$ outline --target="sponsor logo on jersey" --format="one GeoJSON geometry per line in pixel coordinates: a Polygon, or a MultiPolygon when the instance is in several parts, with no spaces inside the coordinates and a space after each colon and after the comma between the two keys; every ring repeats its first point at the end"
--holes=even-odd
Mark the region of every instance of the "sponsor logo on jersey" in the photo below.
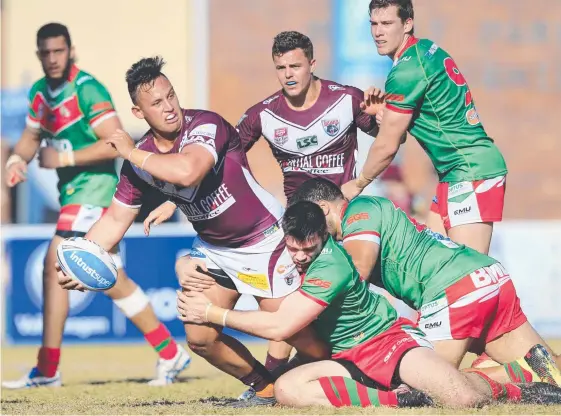
{"type": "Polygon", "coordinates": [[[94,78],[88,75],[86,75],[81,77],[76,81],[76,85],[78,86],[87,81],[92,79],[94,78]]]}
{"type": "Polygon", "coordinates": [[[441,327],[442,321],[437,321],[439,322],[434,322],[425,324],[424,327],[426,329],[433,329],[441,327]]]}
{"type": "Polygon", "coordinates": [[[195,202],[184,204],[180,204],[179,207],[187,217],[189,221],[202,221],[212,219],[225,212],[230,207],[235,204],[236,200],[232,194],[229,191],[225,184],[221,184],[218,188],[206,196],[202,197],[195,202]]]}
{"type": "Polygon", "coordinates": [[[281,128],[279,128],[274,130],[274,141],[276,145],[281,146],[285,144],[288,140],[288,129],[285,127],[281,128]]]}
{"type": "Polygon", "coordinates": [[[364,212],[362,213],[358,213],[351,216],[347,219],[346,224],[348,226],[353,223],[362,220],[366,220],[370,219],[368,213],[364,212]]]}
{"type": "Polygon", "coordinates": [[[196,136],[204,136],[213,139],[217,138],[216,137],[217,125],[215,124],[208,123],[206,124],[200,125],[195,127],[194,129],[190,131],[188,135],[191,137],[196,136]]]}
{"type": "Polygon", "coordinates": [[[459,209],[458,209],[454,211],[454,215],[461,215],[466,214],[470,212],[472,207],[470,206],[466,207],[463,208],[459,209]]]}
{"type": "Polygon", "coordinates": [[[78,104],[77,96],[74,94],[53,107],[49,106],[41,93],[39,91],[34,97],[31,104],[31,108],[36,114],[41,113],[41,117],[38,117],[42,128],[54,136],[56,136],[64,130],[77,122],[84,117],[78,104]]]}
{"type": "Polygon", "coordinates": [[[365,338],[365,333],[363,332],[361,332],[356,334],[352,337],[354,342],[358,342],[357,343],[361,341],[365,338]]]}
{"type": "Polygon", "coordinates": [[[344,87],[337,85],[331,84],[329,86],[328,84],[328,88],[332,91],[343,90],[345,90],[345,87],[344,87]]]}
{"type": "Polygon", "coordinates": [[[333,250],[330,248],[326,248],[328,247],[324,248],[323,248],[321,252],[321,254],[331,254],[333,250]]]}
{"type": "Polygon", "coordinates": [[[299,172],[304,171],[314,175],[331,175],[344,173],[344,168],[345,156],[343,152],[338,154],[323,154],[313,155],[296,158],[292,158],[281,162],[281,168],[283,172],[299,172]]]}
{"type": "Polygon", "coordinates": [[[308,136],[297,139],[297,145],[298,149],[303,149],[308,147],[317,146],[318,144],[318,140],[316,135],[312,135],[314,136],[308,136]]]}
{"type": "Polygon", "coordinates": [[[239,280],[253,287],[264,291],[269,290],[269,282],[267,276],[264,274],[257,274],[243,273],[237,272],[237,276],[239,280]]]}
{"type": "Polygon", "coordinates": [[[474,126],[479,124],[480,122],[479,116],[475,108],[471,108],[473,109],[469,109],[466,113],[466,119],[468,123],[469,124],[474,126]]]}
{"type": "Polygon", "coordinates": [[[438,49],[438,45],[435,43],[433,43],[429,49],[425,54],[424,56],[428,58],[429,59],[431,59],[434,54],[438,49]]]}
{"type": "Polygon", "coordinates": [[[263,101],[262,104],[267,105],[269,104],[279,97],[279,95],[275,95],[277,96],[274,96],[263,101]]]}
{"type": "Polygon", "coordinates": [[[193,258],[206,258],[206,255],[196,248],[195,248],[190,251],[189,256],[193,258]]]}
{"type": "Polygon", "coordinates": [[[328,135],[333,137],[334,136],[339,132],[340,128],[340,123],[338,119],[331,119],[329,120],[322,120],[322,125],[324,130],[328,135]]]}
{"type": "Polygon", "coordinates": [[[307,280],[308,283],[313,285],[316,286],[326,289],[330,288],[332,284],[332,282],[316,278],[311,279],[307,280]]]}
{"type": "Polygon", "coordinates": [[[496,263],[489,266],[478,269],[469,274],[476,289],[495,284],[504,279],[510,279],[510,276],[507,270],[499,263],[496,263]]]}
{"type": "Polygon", "coordinates": [[[268,228],[265,230],[264,230],[262,234],[266,237],[271,235],[278,231],[279,229],[279,228],[278,224],[274,224],[268,228]]]}

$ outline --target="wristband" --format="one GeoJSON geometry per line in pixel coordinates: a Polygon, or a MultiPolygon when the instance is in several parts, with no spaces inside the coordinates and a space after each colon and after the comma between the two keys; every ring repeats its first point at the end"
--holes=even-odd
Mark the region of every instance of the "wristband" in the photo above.
{"type": "Polygon", "coordinates": [[[75,161],[74,152],[72,151],[68,151],[66,152],[60,152],[59,155],[59,161],[60,167],[75,166],[75,161]]]}
{"type": "Polygon", "coordinates": [[[231,310],[227,309],[226,309],[223,315],[222,320],[222,327],[225,328],[226,328],[226,318],[228,314],[228,312],[231,310]]]}
{"type": "Polygon", "coordinates": [[[144,166],[149,157],[153,155],[155,153],[148,153],[143,160],[140,167],[143,171],[144,170],[144,166]]]}
{"type": "Polygon", "coordinates": [[[16,163],[23,162],[25,162],[23,158],[17,154],[12,154],[7,160],[5,168],[7,169],[12,165],[16,163]]]}
{"type": "Polygon", "coordinates": [[[210,301],[207,305],[205,312],[205,321],[208,322],[209,322],[208,317],[208,313],[210,309],[213,305],[210,301]]]}
{"type": "Polygon", "coordinates": [[[370,184],[373,180],[365,177],[361,171],[356,181],[357,186],[362,189],[363,189],[370,184]]]}

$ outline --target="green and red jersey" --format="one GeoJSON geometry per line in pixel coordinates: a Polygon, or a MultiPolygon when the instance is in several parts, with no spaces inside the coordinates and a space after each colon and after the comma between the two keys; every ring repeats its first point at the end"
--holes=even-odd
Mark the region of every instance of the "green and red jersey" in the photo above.
{"type": "MultiPolygon", "coordinates": [[[[67,81],[55,90],[50,88],[45,77],[41,79],[32,86],[29,95],[29,108],[26,124],[31,128],[40,130],[40,138],[46,140],[48,145],[54,147],[59,151],[74,151],[89,147],[98,140],[93,129],[105,120],[117,115],[110,95],[106,88],[91,75],[72,65],[67,81]]],[[[110,205],[118,181],[113,160],[109,160],[95,165],[66,167],[57,169],[59,180],[60,202],[62,206],[71,204],[92,205],[106,207],[110,205]]]]}

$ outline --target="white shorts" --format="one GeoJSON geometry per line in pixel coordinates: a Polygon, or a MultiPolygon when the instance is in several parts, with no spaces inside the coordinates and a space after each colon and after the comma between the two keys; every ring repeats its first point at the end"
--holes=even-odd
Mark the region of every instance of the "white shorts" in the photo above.
{"type": "Polygon", "coordinates": [[[284,234],[281,228],[278,229],[261,241],[251,246],[236,248],[214,246],[203,241],[197,237],[194,241],[189,255],[194,258],[199,258],[204,260],[211,276],[222,286],[236,290],[241,294],[246,294],[264,298],[278,298],[283,297],[297,290],[301,283],[301,278],[284,244],[284,234]]]}

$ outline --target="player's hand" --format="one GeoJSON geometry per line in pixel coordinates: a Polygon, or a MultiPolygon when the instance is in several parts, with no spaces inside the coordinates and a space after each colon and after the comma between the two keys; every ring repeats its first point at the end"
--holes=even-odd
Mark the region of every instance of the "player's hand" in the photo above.
{"type": "Polygon", "coordinates": [[[87,289],[81,283],[64,274],[60,266],[57,261],[55,264],[55,268],[57,272],[58,282],[60,286],[64,289],[69,290],[76,290],[84,292],[87,289]]]}
{"type": "Polygon", "coordinates": [[[205,262],[201,259],[184,256],[177,261],[176,268],[176,272],[180,286],[188,290],[201,292],[202,291],[209,288],[216,283],[213,278],[201,272],[208,272],[205,262]]]}
{"type": "Polygon", "coordinates": [[[353,179],[342,185],[341,190],[345,198],[349,201],[353,199],[361,193],[363,189],[357,185],[357,180],[353,179]]]}
{"type": "Polygon", "coordinates": [[[7,166],[6,171],[6,185],[11,188],[22,182],[26,181],[27,169],[27,163],[24,160],[18,161],[12,163],[7,166]]]}
{"type": "Polygon", "coordinates": [[[43,168],[51,169],[55,169],[60,167],[60,161],[59,152],[55,148],[51,147],[42,147],[39,151],[38,156],[39,166],[43,168]]]}
{"type": "Polygon", "coordinates": [[[199,324],[203,324],[207,322],[206,317],[207,311],[211,303],[207,297],[201,292],[187,291],[176,291],[177,295],[177,310],[179,314],[178,319],[184,322],[199,324]]]}
{"type": "Polygon", "coordinates": [[[383,111],[384,105],[385,95],[381,89],[372,86],[364,91],[364,101],[360,105],[361,110],[367,114],[374,116],[380,111],[383,111]]]}
{"type": "Polygon", "coordinates": [[[156,226],[167,220],[172,217],[177,207],[172,201],[166,201],[158,207],[152,211],[150,213],[147,217],[144,222],[144,231],[147,236],[150,234],[150,229],[152,224],[156,226]]]}
{"type": "Polygon", "coordinates": [[[130,153],[133,149],[135,145],[133,139],[128,133],[121,129],[117,129],[110,137],[105,139],[106,143],[116,149],[120,156],[127,159],[130,153]]]}

